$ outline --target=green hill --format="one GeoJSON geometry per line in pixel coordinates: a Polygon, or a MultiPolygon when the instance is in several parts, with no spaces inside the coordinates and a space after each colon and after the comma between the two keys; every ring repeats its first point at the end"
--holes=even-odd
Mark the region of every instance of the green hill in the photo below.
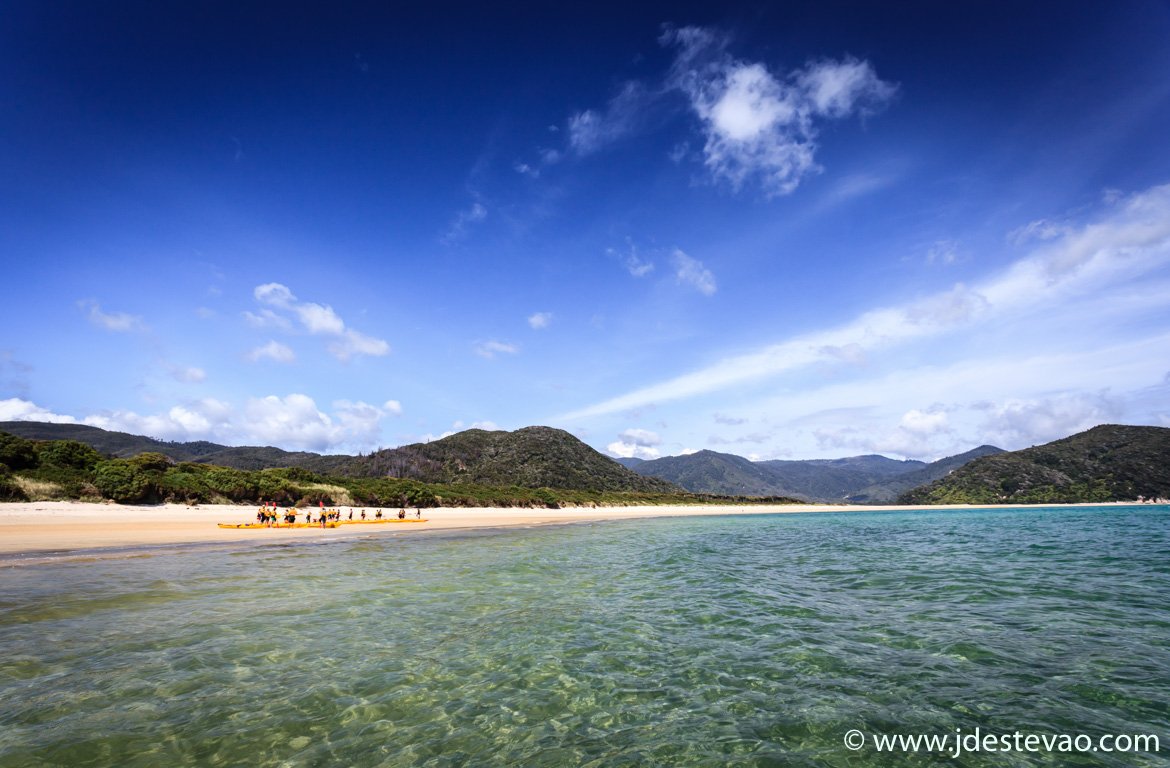
{"type": "Polygon", "coordinates": [[[1070,437],[1027,449],[984,457],[971,462],[941,479],[903,494],[898,501],[907,504],[983,503],[1073,503],[1135,500],[1139,498],[1170,498],[1170,428],[1110,425],[1102,425],[1070,437]]]}
{"type": "Polygon", "coordinates": [[[407,478],[433,483],[466,483],[615,491],[643,491],[666,492],[679,490],[674,485],[661,479],[639,475],[598,452],[567,432],[555,428],[535,426],[509,432],[471,429],[428,443],[419,443],[381,451],[351,460],[346,473],[354,476],[407,478]]]}
{"type": "Polygon", "coordinates": [[[83,425],[30,422],[2,422],[0,431],[30,440],[72,440],[86,444],[108,457],[127,458],[144,453],[159,453],[177,462],[189,462],[247,470],[298,468],[322,475],[365,478],[392,477],[442,484],[463,483],[492,486],[548,487],[575,490],[672,493],[680,489],[660,479],[638,475],[588,446],[566,431],[545,427],[529,427],[510,432],[472,429],[431,442],[386,449],[365,456],[325,455],[309,452],[291,452],[272,447],[231,447],[208,442],[171,442],[83,425]]]}

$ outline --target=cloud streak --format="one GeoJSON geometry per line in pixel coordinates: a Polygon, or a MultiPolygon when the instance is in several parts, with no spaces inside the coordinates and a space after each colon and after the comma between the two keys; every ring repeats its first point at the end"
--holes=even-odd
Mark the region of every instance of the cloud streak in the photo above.
{"type": "Polygon", "coordinates": [[[1090,296],[1105,287],[1122,285],[1170,262],[1170,185],[1153,188],[1124,200],[1098,219],[1063,233],[1002,271],[972,285],[955,284],[951,288],[905,304],[874,309],[841,326],[810,332],[658,383],[652,384],[563,415],[561,420],[570,421],[691,398],[798,371],[822,362],[841,362],[834,350],[850,349],[854,356],[870,357],[914,342],[998,323],[1021,323],[1090,296]]]}

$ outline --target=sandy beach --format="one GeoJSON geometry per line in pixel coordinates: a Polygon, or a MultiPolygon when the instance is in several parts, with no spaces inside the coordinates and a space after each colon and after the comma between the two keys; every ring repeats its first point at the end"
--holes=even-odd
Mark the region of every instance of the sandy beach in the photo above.
{"type": "MultiPolygon", "coordinates": [[[[253,523],[257,507],[232,505],[179,505],[127,506],[98,503],[59,501],[0,504],[0,555],[192,543],[239,542],[270,543],[278,541],[332,538],[360,535],[415,534],[434,530],[544,525],[652,517],[874,510],[879,508],[819,505],[747,506],[666,506],[547,509],[507,508],[436,508],[423,510],[424,523],[369,525],[345,525],[332,529],[221,529],[217,523],[253,523]]],[[[341,507],[342,516],[347,518],[350,507],[341,507]]],[[[386,508],[383,513],[396,516],[397,510],[386,508]]],[[[365,508],[371,520],[375,508],[365,508]]],[[[354,517],[359,517],[362,508],[356,506],[354,517]]]]}
{"type": "MultiPolygon", "coordinates": [[[[128,506],[100,503],[59,501],[0,504],[0,556],[28,555],[135,547],[206,543],[270,543],[291,540],[329,539],[354,536],[415,534],[440,530],[535,526],[638,518],[824,512],[862,512],[905,508],[895,506],[802,505],[652,506],[545,509],[509,508],[435,508],[423,510],[424,523],[369,525],[345,525],[331,529],[222,529],[217,523],[253,523],[257,507],[234,505],[181,505],[128,506]]],[[[397,509],[384,508],[384,515],[396,515],[397,509]]],[[[952,509],[970,509],[974,505],[954,505],[952,509]]],[[[354,507],[355,519],[360,516],[361,507],[354,507]]],[[[376,509],[366,507],[371,520],[376,509]]],[[[343,519],[351,508],[341,507],[343,519]]]]}

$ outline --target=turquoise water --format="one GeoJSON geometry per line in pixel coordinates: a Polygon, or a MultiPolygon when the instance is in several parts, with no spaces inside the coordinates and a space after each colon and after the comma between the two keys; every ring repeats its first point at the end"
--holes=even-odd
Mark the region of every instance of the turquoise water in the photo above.
{"type": "Polygon", "coordinates": [[[931,511],[663,519],[454,535],[397,535],[313,544],[135,553],[131,556],[0,568],[0,766],[505,766],[1169,765],[1170,759],[1170,510],[1164,506],[947,512],[931,511]],[[956,757],[844,747],[845,734],[952,733],[1158,734],[1162,751],[1136,754],[970,753],[956,757]]]}

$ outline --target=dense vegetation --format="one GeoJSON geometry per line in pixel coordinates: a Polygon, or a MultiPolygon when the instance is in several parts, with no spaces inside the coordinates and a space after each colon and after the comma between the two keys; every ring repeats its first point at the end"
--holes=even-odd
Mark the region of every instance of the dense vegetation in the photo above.
{"type": "Polygon", "coordinates": [[[1170,428],[1103,425],[1058,441],[1018,451],[985,457],[969,463],[942,479],[904,494],[899,501],[906,504],[995,503],[1078,503],[1135,500],[1139,498],[1170,498],[1170,428]]]}
{"type": "MultiPolygon", "coordinates": [[[[555,488],[543,486],[524,486],[515,482],[492,484],[456,479],[448,483],[431,483],[408,478],[327,476],[299,467],[246,470],[189,461],[177,461],[158,452],[145,452],[129,458],[104,456],[87,444],[74,440],[35,441],[0,432],[0,501],[55,499],[111,500],[120,503],[255,503],[270,501],[289,506],[328,505],[387,507],[482,506],[557,507],[561,506],[741,503],[765,501],[754,498],[697,495],[670,488],[555,488]]],[[[769,503],[792,503],[791,499],[772,498],[769,503]]],[[[561,476],[573,478],[575,469],[564,469],[561,476]]]]}
{"type": "Polygon", "coordinates": [[[1001,452],[998,448],[984,446],[972,451],[929,464],[919,461],[899,461],[876,455],[859,456],[841,459],[796,461],[780,460],[754,462],[742,457],[707,450],[688,455],[646,461],[622,462],[637,473],[661,478],[693,492],[791,496],[811,501],[843,503],[879,503],[892,501],[900,494],[914,487],[935,480],[976,457],[1001,452]]]}

